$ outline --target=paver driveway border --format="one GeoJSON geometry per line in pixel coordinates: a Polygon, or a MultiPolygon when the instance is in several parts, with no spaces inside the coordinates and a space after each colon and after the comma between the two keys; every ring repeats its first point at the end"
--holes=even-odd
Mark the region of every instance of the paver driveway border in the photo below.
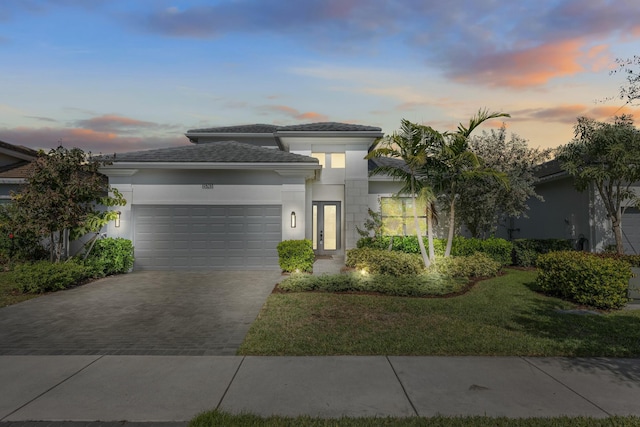
{"type": "Polygon", "coordinates": [[[122,275],[109,277],[72,289],[50,294],[0,309],[0,355],[234,355],[269,294],[282,277],[279,271],[140,271],[122,275]]]}

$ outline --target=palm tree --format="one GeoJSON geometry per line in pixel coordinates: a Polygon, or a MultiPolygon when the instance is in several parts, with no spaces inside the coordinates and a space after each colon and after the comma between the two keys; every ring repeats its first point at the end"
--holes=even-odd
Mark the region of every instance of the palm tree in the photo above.
{"type": "MultiPolygon", "coordinates": [[[[412,200],[414,223],[422,258],[425,266],[429,267],[433,258],[433,248],[432,237],[429,244],[430,253],[428,257],[421,234],[417,215],[416,198],[420,195],[428,198],[431,193],[424,177],[424,171],[429,159],[429,154],[433,152],[433,140],[425,127],[402,119],[400,131],[396,132],[391,136],[377,141],[373,148],[365,158],[368,159],[385,157],[398,159],[403,161],[396,164],[379,165],[369,174],[376,175],[384,174],[404,182],[403,186],[397,194],[409,194],[412,200]]],[[[429,235],[432,236],[430,226],[432,212],[431,203],[427,203],[428,231],[429,235]]]]}
{"type": "Polygon", "coordinates": [[[481,109],[476,115],[472,117],[466,127],[460,122],[456,132],[442,134],[446,143],[443,144],[439,159],[440,167],[440,173],[437,179],[437,185],[449,207],[449,226],[447,243],[445,251],[445,257],[450,256],[455,227],[455,206],[459,195],[458,190],[466,180],[484,176],[490,176],[500,180],[507,186],[506,176],[490,169],[483,168],[481,159],[470,150],[468,140],[474,129],[487,120],[502,117],[510,117],[509,113],[491,112],[481,109]]]}

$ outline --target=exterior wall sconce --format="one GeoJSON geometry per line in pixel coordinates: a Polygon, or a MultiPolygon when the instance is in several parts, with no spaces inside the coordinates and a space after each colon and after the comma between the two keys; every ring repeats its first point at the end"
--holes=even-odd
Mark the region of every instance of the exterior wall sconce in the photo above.
{"type": "Polygon", "coordinates": [[[116,214],[117,215],[115,219],[115,227],[118,228],[120,227],[121,212],[119,211],[117,211],[116,214]]]}
{"type": "Polygon", "coordinates": [[[294,211],[292,211],[291,214],[291,228],[296,228],[296,215],[294,211]]]}

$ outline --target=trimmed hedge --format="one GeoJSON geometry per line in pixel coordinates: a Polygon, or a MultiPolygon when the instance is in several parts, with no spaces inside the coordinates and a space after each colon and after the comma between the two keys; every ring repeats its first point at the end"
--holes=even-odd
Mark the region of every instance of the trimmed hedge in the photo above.
{"type": "Polygon", "coordinates": [[[13,277],[18,289],[24,293],[41,293],[62,290],[71,287],[88,278],[93,277],[92,269],[87,267],[80,261],[71,259],[66,262],[56,263],[52,263],[48,261],[39,261],[32,263],[27,263],[18,265],[14,268],[13,277]]]}
{"type": "Polygon", "coordinates": [[[536,266],[536,259],[542,254],[559,251],[569,251],[574,249],[571,240],[563,239],[515,239],[513,242],[513,265],[524,267],[529,267],[536,266]]]}
{"type": "Polygon", "coordinates": [[[96,277],[102,277],[115,274],[126,273],[132,268],[134,263],[133,246],[131,241],[123,238],[107,238],[97,240],[84,263],[91,269],[96,277]]]}
{"type": "Polygon", "coordinates": [[[347,251],[346,262],[346,266],[366,271],[371,274],[379,274],[395,276],[416,275],[424,271],[424,265],[422,259],[417,255],[398,252],[367,248],[352,249],[347,251]]]}
{"type": "Polygon", "coordinates": [[[625,305],[628,300],[627,296],[628,282],[632,276],[631,267],[627,262],[610,258],[604,258],[589,253],[573,251],[562,251],[543,254],[538,257],[537,264],[539,271],[536,282],[542,291],[548,294],[600,309],[618,309],[625,305]]]}
{"type": "Polygon", "coordinates": [[[312,241],[308,239],[302,240],[286,240],[279,243],[277,247],[280,268],[285,272],[312,272],[315,259],[315,255],[313,251],[312,241]]]}
{"type": "Polygon", "coordinates": [[[438,259],[432,268],[441,274],[453,277],[480,278],[478,277],[495,277],[500,271],[502,267],[500,263],[491,258],[486,254],[480,252],[476,252],[467,256],[457,256],[438,259]]]}
{"type": "MultiPolygon", "coordinates": [[[[452,246],[451,255],[456,256],[467,256],[477,252],[484,253],[494,260],[504,266],[512,264],[512,243],[504,239],[496,238],[480,239],[458,236],[453,239],[452,246]]],[[[357,248],[388,249],[392,243],[392,250],[412,254],[419,254],[420,252],[417,236],[394,236],[392,241],[390,236],[382,236],[384,237],[373,238],[369,237],[360,239],[357,243],[357,248]]],[[[446,248],[446,239],[434,239],[434,248],[436,256],[443,256],[446,248]]],[[[425,248],[428,244],[428,239],[424,237],[425,248]]]]}
{"type": "Polygon", "coordinates": [[[355,273],[331,275],[325,274],[318,276],[303,274],[293,274],[278,285],[279,290],[285,292],[306,292],[310,291],[321,292],[373,292],[390,296],[416,297],[439,296],[455,293],[464,290],[468,282],[468,279],[446,277],[437,273],[425,273],[417,275],[411,275],[395,276],[375,274],[364,275],[355,273]]]}

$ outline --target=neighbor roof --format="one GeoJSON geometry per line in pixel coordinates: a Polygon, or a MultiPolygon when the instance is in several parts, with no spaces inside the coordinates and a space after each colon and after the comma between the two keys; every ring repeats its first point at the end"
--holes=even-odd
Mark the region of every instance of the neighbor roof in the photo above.
{"type": "Polygon", "coordinates": [[[217,163],[318,163],[317,159],[307,156],[282,151],[275,149],[264,148],[234,141],[222,141],[220,142],[167,148],[117,154],[105,157],[105,160],[116,162],[157,162],[196,163],[200,162],[217,163]]]}
{"type": "Polygon", "coordinates": [[[38,153],[38,151],[22,146],[11,144],[0,140],[0,148],[3,149],[10,150],[31,157],[37,157],[38,153]]]}
{"type": "Polygon", "coordinates": [[[27,178],[34,169],[35,166],[33,162],[29,161],[22,161],[17,163],[0,168],[0,178],[18,179],[22,179],[27,178]]]}

